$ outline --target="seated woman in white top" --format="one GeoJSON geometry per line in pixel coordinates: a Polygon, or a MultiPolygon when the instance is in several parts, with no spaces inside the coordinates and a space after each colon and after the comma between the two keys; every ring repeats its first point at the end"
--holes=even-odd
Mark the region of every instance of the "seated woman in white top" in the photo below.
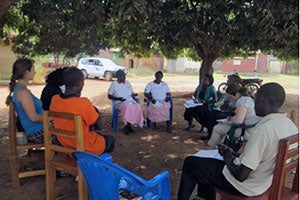
{"type": "Polygon", "coordinates": [[[131,132],[133,132],[131,125],[131,124],[135,124],[139,126],[139,127],[143,127],[144,120],[142,110],[140,104],[136,103],[135,99],[137,95],[133,91],[133,89],[131,85],[127,80],[126,82],[126,76],[123,70],[118,70],[116,73],[117,80],[112,82],[109,88],[108,93],[108,98],[112,100],[117,100],[117,106],[116,104],[117,109],[121,111],[121,117],[125,125],[124,130],[124,134],[127,135],[131,132]]]}
{"type": "MultiPolygon", "coordinates": [[[[237,83],[230,85],[229,85],[225,92],[234,100],[236,100],[236,106],[235,113],[234,117],[230,118],[228,118],[229,120],[225,122],[221,122],[214,126],[212,133],[212,135],[207,144],[210,146],[215,147],[223,142],[227,134],[231,127],[231,124],[235,123],[238,124],[252,125],[257,123],[260,119],[261,118],[256,115],[254,108],[254,100],[249,96],[245,96],[248,94],[247,93],[246,89],[237,83]]],[[[245,130],[244,137],[246,141],[250,136],[251,128],[245,130]]],[[[235,136],[238,137],[241,133],[241,129],[240,129],[235,132],[235,136]]]]}
{"type": "Polygon", "coordinates": [[[170,101],[171,95],[170,90],[168,84],[162,81],[163,75],[162,71],[157,71],[155,74],[155,80],[148,83],[146,86],[144,93],[145,97],[147,97],[150,101],[150,102],[147,108],[147,117],[152,123],[153,121],[153,129],[157,128],[156,127],[156,122],[159,122],[166,121],[167,127],[167,131],[168,133],[172,133],[172,127],[170,121],[170,108],[171,106],[170,101]]]}

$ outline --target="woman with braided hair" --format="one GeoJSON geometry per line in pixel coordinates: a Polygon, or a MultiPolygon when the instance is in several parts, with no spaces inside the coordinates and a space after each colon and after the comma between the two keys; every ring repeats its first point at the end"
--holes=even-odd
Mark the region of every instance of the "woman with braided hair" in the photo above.
{"type": "Polygon", "coordinates": [[[26,133],[28,141],[32,142],[36,142],[43,143],[43,115],[42,102],[35,96],[31,92],[27,87],[28,83],[34,78],[35,73],[33,61],[26,58],[22,58],[15,61],[13,65],[11,80],[9,86],[10,92],[6,100],[6,104],[8,105],[12,102],[14,103],[19,120],[26,133]]]}

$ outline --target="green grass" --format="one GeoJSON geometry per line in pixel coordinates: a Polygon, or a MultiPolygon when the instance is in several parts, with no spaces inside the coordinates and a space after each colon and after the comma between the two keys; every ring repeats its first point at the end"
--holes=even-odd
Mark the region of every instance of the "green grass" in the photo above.
{"type": "MultiPolygon", "coordinates": [[[[288,88],[299,89],[299,76],[297,75],[276,74],[272,73],[258,74],[260,73],[239,73],[241,78],[251,78],[256,77],[262,79],[263,83],[274,82],[281,84],[284,88],[288,88]]],[[[164,76],[163,80],[167,82],[174,82],[180,84],[184,81],[185,82],[198,83],[199,78],[198,73],[194,74],[174,73],[168,73],[164,72],[164,76]]],[[[147,79],[145,80],[154,79],[154,75],[157,70],[152,68],[144,67],[140,67],[138,68],[134,68],[128,69],[128,75],[126,76],[136,79],[140,80],[147,79]]],[[[46,57],[42,57],[35,60],[36,72],[34,82],[37,83],[44,83],[46,76],[49,70],[43,68],[42,63],[50,59],[46,57]]],[[[214,85],[217,86],[222,82],[225,82],[227,79],[228,72],[220,72],[218,71],[213,74],[215,80],[214,85]]]]}
{"type": "Polygon", "coordinates": [[[154,75],[157,70],[151,69],[153,68],[143,67],[140,67],[136,68],[132,68],[128,69],[128,76],[135,77],[143,77],[154,76],[154,75]]]}

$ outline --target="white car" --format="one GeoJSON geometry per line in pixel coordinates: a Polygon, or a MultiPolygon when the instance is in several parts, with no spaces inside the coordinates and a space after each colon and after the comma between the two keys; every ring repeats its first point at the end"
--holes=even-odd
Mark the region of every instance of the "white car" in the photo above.
{"type": "Polygon", "coordinates": [[[116,76],[116,72],[120,69],[127,73],[127,71],[125,67],[117,65],[111,60],[106,58],[90,57],[84,57],[86,58],[81,58],[78,63],[77,68],[81,70],[84,75],[84,78],[91,77],[97,78],[102,77],[106,78],[104,80],[111,81],[113,77],[114,79],[116,76]]]}

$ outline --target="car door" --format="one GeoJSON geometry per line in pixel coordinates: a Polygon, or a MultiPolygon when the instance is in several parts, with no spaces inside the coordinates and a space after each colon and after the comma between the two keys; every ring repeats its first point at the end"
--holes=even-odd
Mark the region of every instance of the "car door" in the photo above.
{"type": "Polygon", "coordinates": [[[102,60],[96,59],[95,64],[96,69],[97,73],[97,77],[103,77],[105,71],[103,63],[100,61],[102,60]]]}
{"type": "Polygon", "coordinates": [[[88,61],[86,67],[89,75],[92,76],[97,76],[95,77],[99,76],[98,73],[98,66],[95,64],[98,63],[96,59],[93,59],[92,58],[88,59],[88,61]]]}

